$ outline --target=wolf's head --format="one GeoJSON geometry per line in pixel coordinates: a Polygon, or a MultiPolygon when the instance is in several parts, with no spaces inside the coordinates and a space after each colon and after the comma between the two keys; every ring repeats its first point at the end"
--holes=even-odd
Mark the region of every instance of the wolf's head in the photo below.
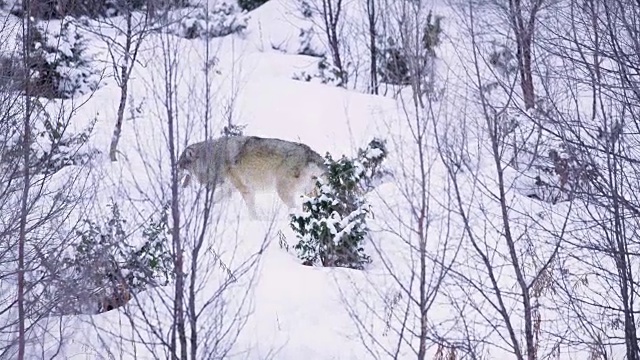
{"type": "Polygon", "coordinates": [[[190,184],[191,178],[191,172],[197,156],[197,152],[195,148],[191,145],[186,148],[182,153],[179,158],[177,162],[177,167],[180,172],[188,172],[185,174],[182,186],[186,187],[190,184]]]}
{"type": "Polygon", "coordinates": [[[188,146],[182,153],[179,158],[177,164],[178,169],[183,171],[188,170],[190,169],[192,164],[195,162],[196,156],[196,151],[194,147],[192,146],[188,146]]]}

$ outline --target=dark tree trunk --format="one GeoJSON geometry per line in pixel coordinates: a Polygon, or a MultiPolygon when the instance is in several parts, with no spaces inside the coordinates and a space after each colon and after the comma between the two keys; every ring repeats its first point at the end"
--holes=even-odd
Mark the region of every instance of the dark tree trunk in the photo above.
{"type": "Polygon", "coordinates": [[[340,73],[341,81],[341,85],[346,87],[347,77],[342,61],[339,45],[340,45],[339,38],[338,24],[339,24],[342,7],[342,0],[335,0],[335,4],[330,0],[322,0],[323,12],[323,17],[327,39],[330,48],[333,64],[338,70],[340,73]]]}
{"type": "Polygon", "coordinates": [[[375,17],[376,15],[375,0],[367,0],[367,10],[369,30],[370,46],[370,64],[371,68],[370,73],[370,89],[371,93],[377,95],[379,91],[378,86],[377,71],[377,55],[376,36],[375,17]]]}
{"type": "Polygon", "coordinates": [[[532,70],[532,47],[536,16],[542,4],[543,0],[532,0],[531,7],[528,19],[525,20],[522,8],[521,0],[509,0],[509,14],[512,27],[514,31],[516,43],[516,53],[520,77],[520,82],[524,103],[527,110],[535,107],[535,94],[532,70]]]}

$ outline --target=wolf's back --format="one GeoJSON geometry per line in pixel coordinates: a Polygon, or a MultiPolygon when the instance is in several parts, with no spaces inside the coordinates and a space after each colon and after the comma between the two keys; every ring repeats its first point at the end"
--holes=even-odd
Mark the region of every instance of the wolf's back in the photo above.
{"type": "Polygon", "coordinates": [[[321,165],[317,163],[319,155],[303,144],[278,139],[250,136],[238,138],[239,150],[233,159],[230,170],[241,177],[249,185],[256,188],[268,188],[277,183],[289,182],[293,183],[304,178],[318,175],[324,172],[321,165]]]}
{"type": "Polygon", "coordinates": [[[238,143],[241,144],[238,155],[238,159],[249,156],[261,157],[265,159],[278,159],[283,162],[293,165],[305,166],[312,163],[320,167],[324,167],[324,159],[307,145],[300,143],[271,138],[264,138],[253,136],[243,136],[238,138],[238,143]]]}
{"type": "Polygon", "coordinates": [[[195,155],[195,163],[192,167],[200,183],[218,183],[226,181],[230,175],[250,186],[261,188],[269,187],[274,183],[286,178],[298,179],[299,177],[318,176],[326,172],[323,158],[308,146],[304,144],[272,138],[265,138],[254,136],[232,136],[213,139],[190,145],[195,155]]]}

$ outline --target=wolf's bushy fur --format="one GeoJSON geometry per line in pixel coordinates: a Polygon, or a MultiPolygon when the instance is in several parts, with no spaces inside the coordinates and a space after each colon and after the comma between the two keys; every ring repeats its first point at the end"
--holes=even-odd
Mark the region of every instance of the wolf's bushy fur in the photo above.
{"type": "MultiPolygon", "coordinates": [[[[204,185],[218,186],[228,182],[240,192],[253,217],[257,217],[255,207],[255,191],[276,191],[278,195],[289,208],[295,207],[296,194],[312,192],[315,184],[315,178],[323,176],[327,170],[322,156],[304,144],[272,138],[264,138],[253,136],[226,136],[189,145],[180,156],[177,164],[180,171],[186,171],[204,185]]],[[[188,174],[183,184],[186,188],[191,180],[188,174]]]]}

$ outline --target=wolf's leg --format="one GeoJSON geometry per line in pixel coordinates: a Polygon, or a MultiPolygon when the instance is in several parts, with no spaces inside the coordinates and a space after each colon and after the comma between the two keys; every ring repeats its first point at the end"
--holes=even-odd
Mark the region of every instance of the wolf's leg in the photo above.
{"type": "Polygon", "coordinates": [[[234,173],[229,173],[229,179],[232,185],[239,191],[242,196],[244,201],[248,208],[251,216],[254,220],[258,218],[255,204],[255,195],[234,173]]]}
{"type": "Polygon", "coordinates": [[[218,203],[226,199],[230,198],[234,190],[234,187],[228,182],[222,182],[215,187],[214,200],[217,204],[218,203]]]}
{"type": "Polygon", "coordinates": [[[294,195],[297,188],[297,183],[293,181],[279,181],[276,185],[277,194],[281,199],[287,206],[288,208],[292,208],[296,207],[295,201],[295,197],[294,195]]]}
{"type": "Polygon", "coordinates": [[[253,192],[249,191],[241,191],[241,194],[248,208],[252,219],[258,219],[258,217],[255,204],[255,196],[253,192]]]}
{"type": "Polygon", "coordinates": [[[225,198],[228,198],[232,195],[233,189],[234,188],[227,183],[223,183],[220,187],[221,196],[225,198]]]}

